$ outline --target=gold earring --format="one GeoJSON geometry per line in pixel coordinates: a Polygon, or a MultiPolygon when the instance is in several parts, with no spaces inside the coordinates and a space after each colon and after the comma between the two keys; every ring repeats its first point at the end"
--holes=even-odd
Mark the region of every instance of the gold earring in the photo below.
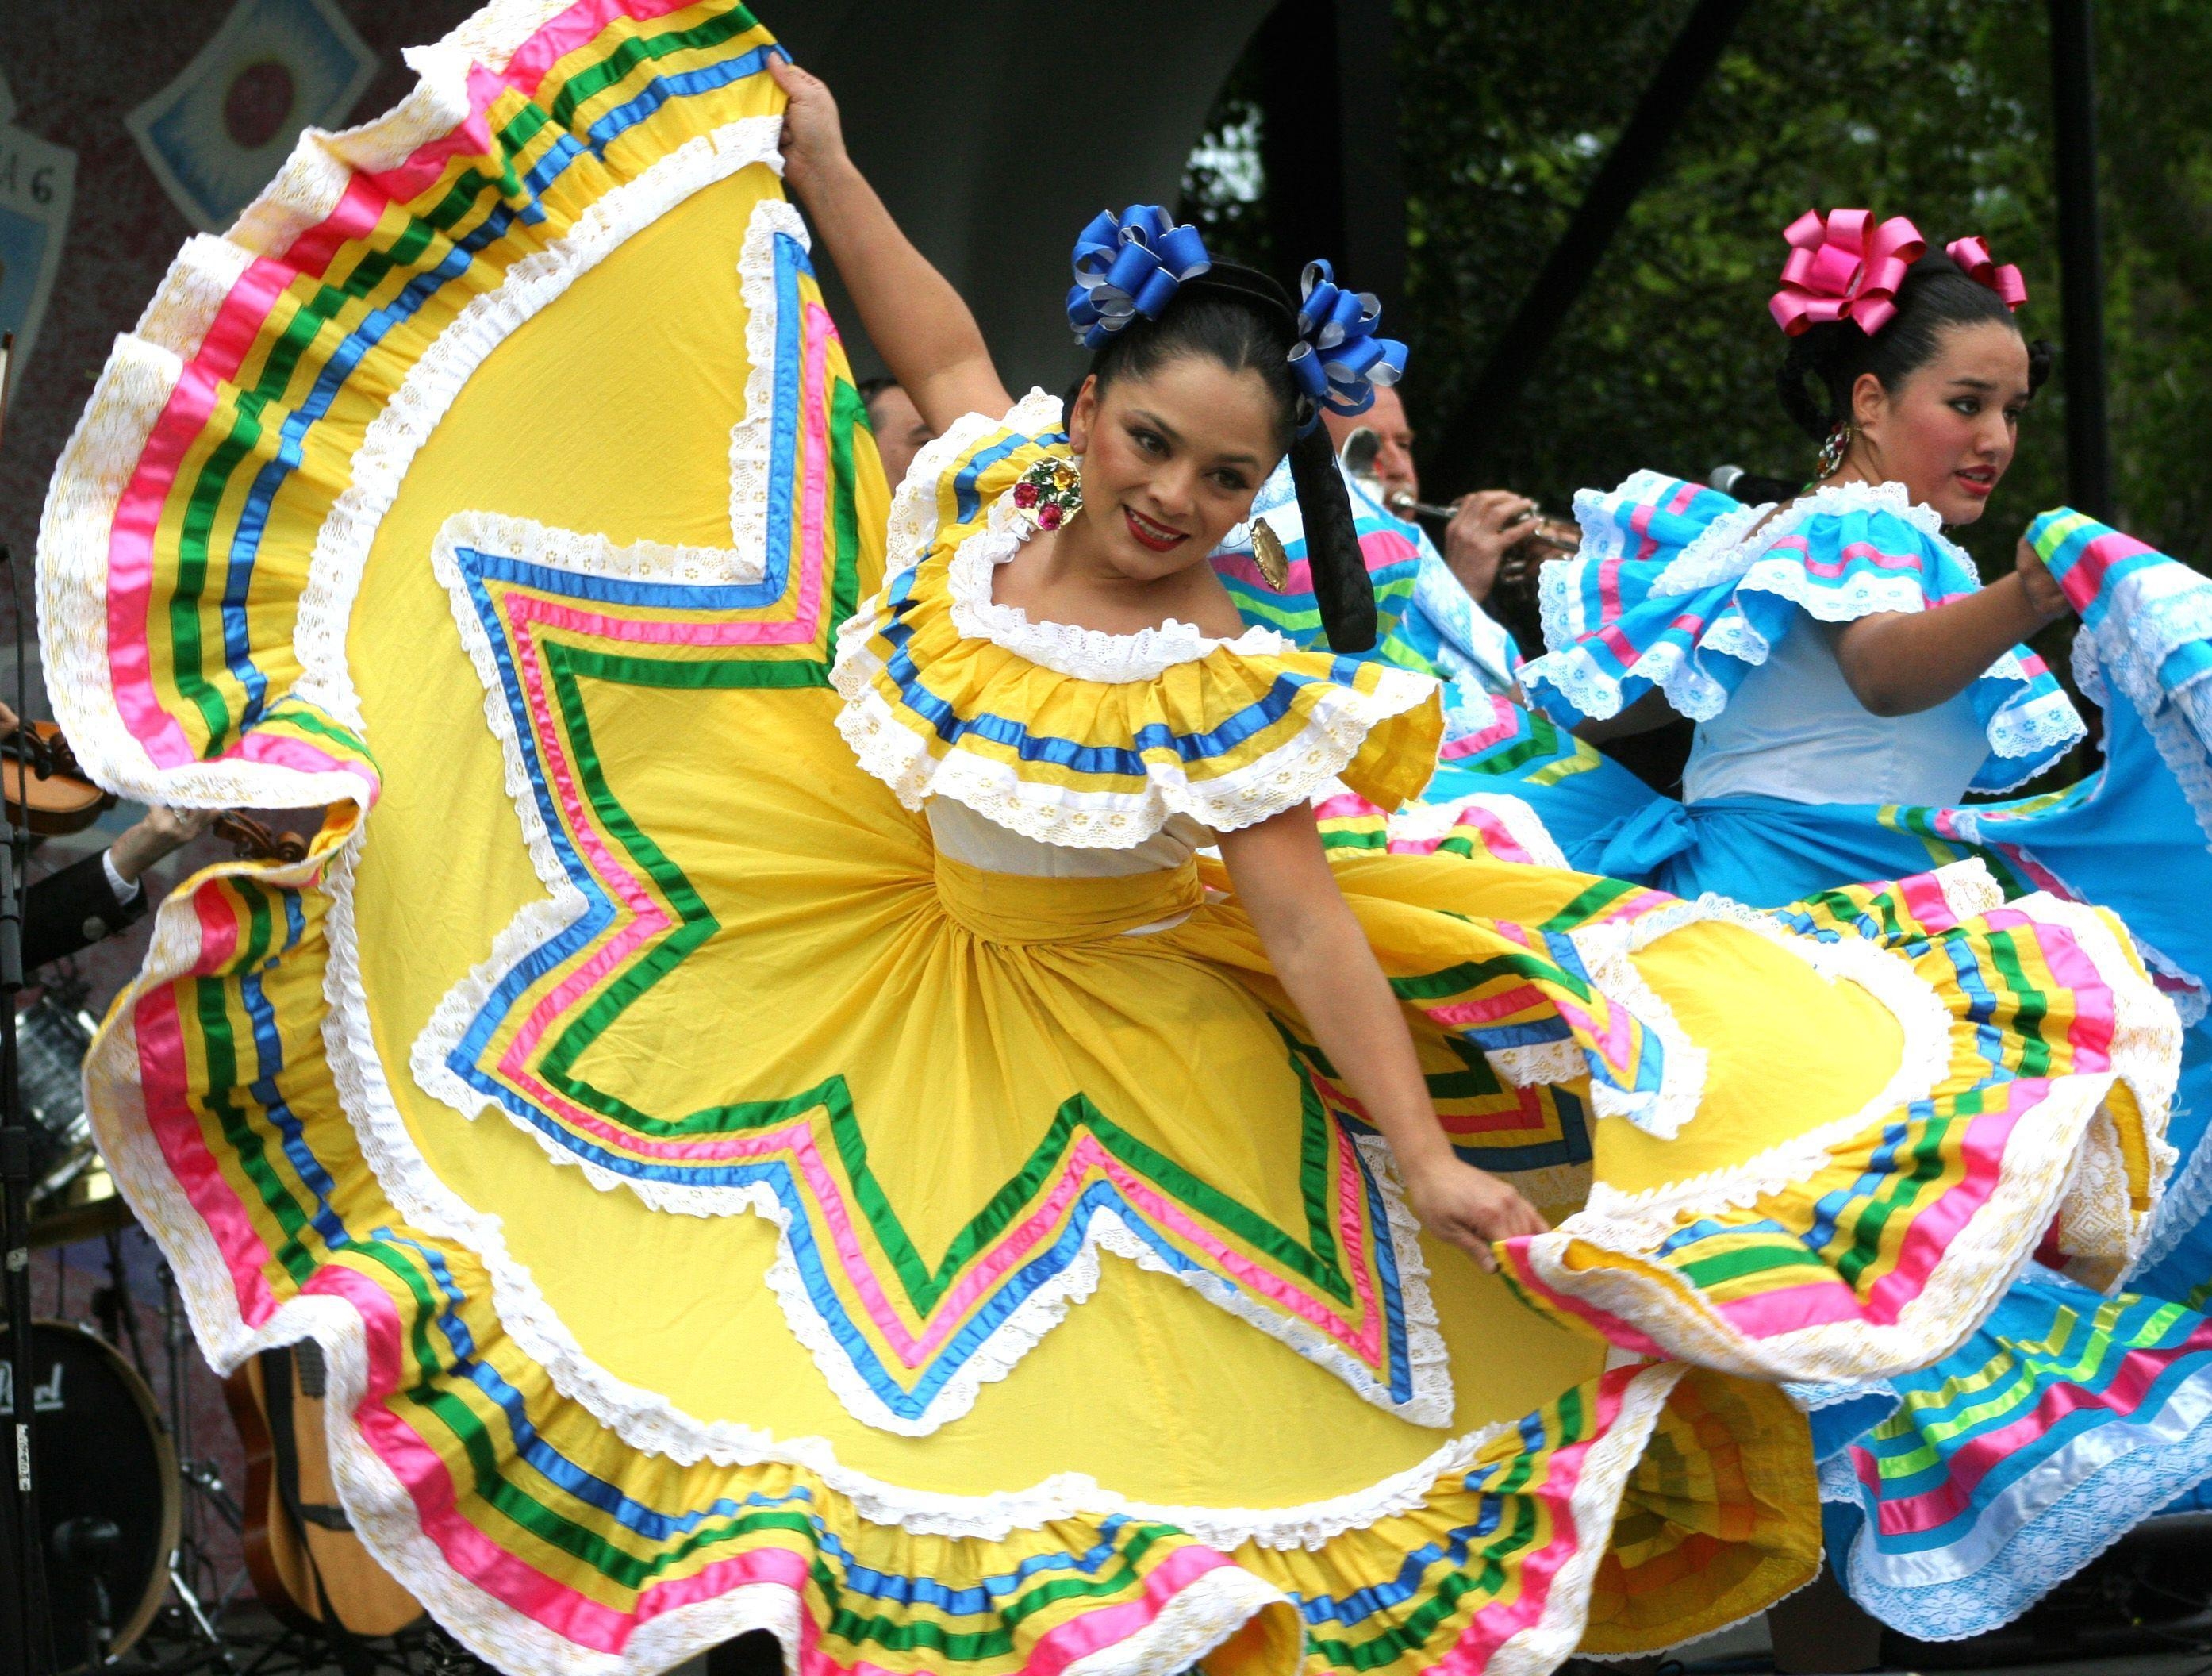
{"type": "Polygon", "coordinates": [[[1264,518],[1253,520],[1251,529],[1255,560],[1262,577],[1273,591],[1279,594],[1284,590],[1288,580],[1289,563],[1286,552],[1279,539],[1264,518]]]}

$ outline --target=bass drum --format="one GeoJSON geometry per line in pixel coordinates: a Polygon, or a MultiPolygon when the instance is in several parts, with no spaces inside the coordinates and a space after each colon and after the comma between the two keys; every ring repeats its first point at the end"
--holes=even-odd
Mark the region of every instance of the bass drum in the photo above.
{"type": "MultiPolygon", "coordinates": [[[[31,1328],[37,1426],[34,1460],[40,1523],[44,1529],[51,1628],[58,1669],[65,1674],[93,1667],[96,1657],[94,1625],[100,1617],[100,1589],[105,1586],[113,1655],[128,1649],[148,1627],[167,1590],[169,1562],[179,1537],[180,1485],[173,1450],[146,1384],[116,1350],[88,1331],[69,1324],[41,1320],[31,1328]],[[116,1539],[88,1541],[101,1521],[116,1527],[116,1539]]],[[[0,1325],[0,1415],[8,1412],[12,1393],[9,1332],[0,1325]]]]}

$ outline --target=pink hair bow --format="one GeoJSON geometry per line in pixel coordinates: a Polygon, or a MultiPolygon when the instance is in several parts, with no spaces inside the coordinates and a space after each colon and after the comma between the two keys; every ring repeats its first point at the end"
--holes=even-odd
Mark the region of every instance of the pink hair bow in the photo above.
{"type": "Polygon", "coordinates": [[[2013,265],[1997,265],[1984,241],[1978,235],[1955,240],[1947,247],[1947,255],[1972,278],[1996,292],[2009,310],[2016,311],[2027,300],[2027,289],[2018,267],[2013,265]]]}
{"type": "Polygon", "coordinates": [[[1786,334],[1796,337],[1814,324],[1851,320],[1869,335],[1877,331],[1895,314],[1894,295],[1913,262],[1925,253],[1925,239],[1908,219],[1899,216],[1876,224],[1869,210],[1835,210],[1825,216],[1809,210],[1786,229],[1784,237],[1793,247],[1781,273],[1781,287],[1770,300],[1770,312],[1786,334]]]}

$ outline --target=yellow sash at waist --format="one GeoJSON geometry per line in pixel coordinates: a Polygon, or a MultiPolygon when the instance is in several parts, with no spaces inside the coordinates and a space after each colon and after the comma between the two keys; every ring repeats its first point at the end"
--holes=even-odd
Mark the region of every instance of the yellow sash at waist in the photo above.
{"type": "Polygon", "coordinates": [[[1188,912],[1203,904],[1204,892],[1194,864],[1115,877],[1039,877],[988,871],[952,860],[940,852],[935,857],[935,880],[940,899],[949,916],[978,936],[1000,944],[1028,944],[1100,941],[1188,912]]]}

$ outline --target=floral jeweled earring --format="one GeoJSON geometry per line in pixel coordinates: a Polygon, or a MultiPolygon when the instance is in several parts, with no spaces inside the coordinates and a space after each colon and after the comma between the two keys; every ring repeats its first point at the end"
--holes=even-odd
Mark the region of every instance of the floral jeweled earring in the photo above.
{"type": "Polygon", "coordinates": [[[1048,454],[1032,464],[1016,482],[1012,491],[1014,505],[1030,515],[1039,529],[1049,532],[1060,527],[1080,509],[1083,503],[1079,471],[1073,461],[1060,454],[1048,454]]]}
{"type": "Polygon", "coordinates": [[[1854,423],[1846,418],[1838,422],[1830,432],[1817,457],[1814,478],[1815,482],[1824,481],[1839,471],[1856,433],[1854,423]]]}

